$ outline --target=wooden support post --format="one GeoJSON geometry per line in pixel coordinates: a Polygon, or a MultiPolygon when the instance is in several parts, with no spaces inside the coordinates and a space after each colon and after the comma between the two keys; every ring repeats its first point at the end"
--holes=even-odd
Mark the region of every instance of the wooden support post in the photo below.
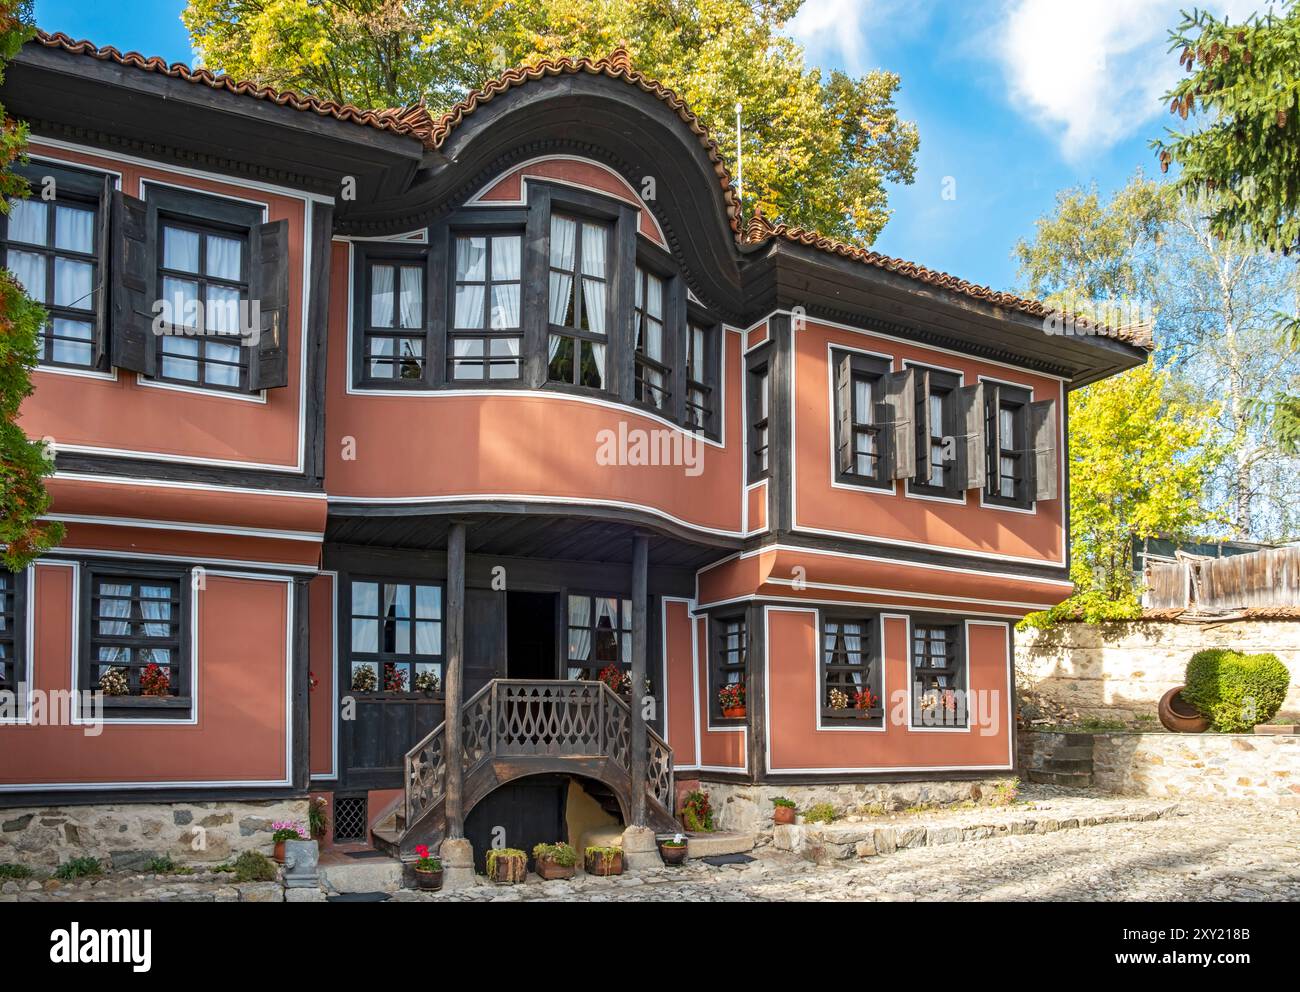
{"type": "Polygon", "coordinates": [[[645,683],[647,667],[648,634],[647,627],[648,569],[648,536],[636,533],[633,538],[631,587],[632,591],[631,723],[630,727],[631,827],[646,827],[647,823],[645,787],[648,761],[648,738],[644,712],[645,683]]]}
{"type": "Polygon", "coordinates": [[[462,730],[466,530],[464,522],[453,522],[449,528],[447,544],[446,663],[444,683],[445,699],[445,738],[446,744],[445,799],[446,837],[451,840],[464,838],[463,791],[463,734],[462,730]]]}

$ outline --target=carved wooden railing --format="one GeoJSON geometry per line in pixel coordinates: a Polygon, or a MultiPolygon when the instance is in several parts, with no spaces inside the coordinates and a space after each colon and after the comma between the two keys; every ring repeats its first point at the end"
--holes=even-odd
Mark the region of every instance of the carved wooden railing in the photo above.
{"type": "MultiPolygon", "coordinates": [[[[601,682],[492,680],[463,704],[461,763],[466,778],[479,765],[497,756],[579,757],[606,757],[630,774],[631,711],[628,702],[601,682]]],[[[443,799],[448,757],[443,723],[405,755],[405,822],[408,828],[443,799]]],[[[643,788],[671,813],[673,800],[672,751],[662,737],[647,726],[648,748],[647,776],[643,788]]]]}

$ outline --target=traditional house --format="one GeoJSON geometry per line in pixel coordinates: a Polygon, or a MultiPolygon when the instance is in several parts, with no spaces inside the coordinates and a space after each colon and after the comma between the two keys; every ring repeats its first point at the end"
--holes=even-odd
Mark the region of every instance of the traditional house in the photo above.
{"type": "Polygon", "coordinates": [[[687,105],[618,52],[603,60],[553,60],[505,73],[438,118],[421,106],[365,111],[42,33],[11,63],[0,99],[31,126],[30,197],[0,221],[2,261],[50,311],[22,427],[56,452],[51,518],[66,524],[66,540],[23,573],[0,576],[0,680],[17,698],[0,727],[0,805],[6,808],[257,803],[328,798],[336,840],[373,841],[394,854],[466,835],[480,854],[500,827],[517,848],[610,822],[673,830],[681,791],[701,786],[719,798],[767,786],[794,797],[829,784],[980,780],[1013,771],[1012,624],[1068,596],[1066,393],[1144,361],[1150,343],[1124,330],[1060,328],[1042,305],[742,212],[717,144],[687,105]],[[61,693],[73,703],[66,720],[50,718],[61,693]]]}

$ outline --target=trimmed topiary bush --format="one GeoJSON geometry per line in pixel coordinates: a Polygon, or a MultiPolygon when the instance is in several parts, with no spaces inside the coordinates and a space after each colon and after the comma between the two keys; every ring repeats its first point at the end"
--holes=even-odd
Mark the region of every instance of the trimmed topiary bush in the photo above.
{"type": "Polygon", "coordinates": [[[1272,718],[1281,707],[1289,687],[1290,675],[1284,664],[1273,654],[1244,655],[1229,649],[1207,649],[1193,655],[1187,666],[1182,697],[1209,719],[1213,730],[1223,733],[1247,733],[1256,725],[1272,718]]]}

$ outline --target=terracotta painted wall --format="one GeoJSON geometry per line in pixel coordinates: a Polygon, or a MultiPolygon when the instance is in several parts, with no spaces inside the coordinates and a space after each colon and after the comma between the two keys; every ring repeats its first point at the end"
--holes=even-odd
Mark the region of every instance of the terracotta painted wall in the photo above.
{"type": "MultiPolygon", "coordinates": [[[[195,684],[197,719],[192,725],[104,724],[100,736],[87,736],[82,726],[0,726],[0,789],[13,791],[36,785],[73,787],[98,783],[276,785],[288,782],[287,652],[291,594],[288,582],[210,575],[199,596],[194,627],[198,648],[195,684]]],[[[43,691],[72,689],[76,569],[63,565],[34,565],[34,599],[33,686],[43,691]]]]}
{"type": "Polygon", "coordinates": [[[969,622],[966,627],[969,659],[969,687],[991,706],[986,734],[973,718],[971,729],[908,729],[906,695],[902,696],[900,723],[891,718],[890,710],[901,705],[894,692],[908,689],[907,653],[910,637],[907,617],[888,615],[884,618],[885,698],[886,711],[883,729],[817,729],[817,710],[820,700],[817,658],[817,611],[808,607],[767,607],[767,725],[769,729],[769,772],[775,775],[825,772],[862,773],[904,771],[1004,770],[1012,766],[1009,673],[1010,630],[1007,624],[998,622],[969,622]]]}
{"type": "Polygon", "coordinates": [[[663,608],[664,641],[668,674],[668,707],[669,744],[674,749],[674,769],[745,770],[747,733],[743,727],[721,730],[711,729],[709,716],[706,619],[692,620],[689,614],[689,602],[678,599],[666,599],[663,608]]]}
{"type": "Polygon", "coordinates": [[[265,401],[210,391],[184,391],[139,383],[135,373],[116,369],[108,375],[67,374],[38,370],[34,374],[35,393],[23,406],[21,424],[29,436],[53,438],[57,444],[79,450],[110,450],[196,461],[236,462],[265,468],[294,469],[299,466],[305,222],[306,202],[301,198],[243,186],[236,182],[203,178],[97,154],[50,147],[33,140],[30,154],[72,165],[120,173],[120,189],[131,196],[142,197],[142,184],[152,181],[202,192],[220,194],[266,206],[266,220],[288,220],[290,233],[289,384],[266,392],[265,401]]]}
{"type": "Polygon", "coordinates": [[[665,431],[684,438],[687,433],[614,401],[597,403],[549,391],[451,391],[377,395],[363,391],[348,393],[348,318],[349,254],[346,244],[334,244],[331,302],[327,413],[327,487],[332,497],[415,500],[473,496],[538,497],[586,503],[613,503],[645,510],[688,525],[738,535],[742,525],[740,385],[740,336],[725,333],[725,447],[705,443],[702,472],[691,476],[682,465],[600,465],[596,459],[602,430],[665,431]],[[354,438],[355,459],[345,459],[344,438],[354,438]]]}
{"type": "Polygon", "coordinates": [[[981,505],[978,491],[967,492],[965,505],[905,496],[905,483],[897,482],[894,494],[832,484],[833,452],[833,379],[828,350],[832,346],[890,356],[894,370],[901,370],[908,361],[963,372],[963,385],[973,385],[983,376],[1032,388],[1034,400],[1056,398],[1058,427],[1064,419],[1060,381],[849,329],[826,326],[811,321],[795,333],[794,390],[796,467],[795,528],[876,538],[894,542],[1063,564],[1065,535],[1062,499],[1037,503],[1031,513],[981,505]]]}

